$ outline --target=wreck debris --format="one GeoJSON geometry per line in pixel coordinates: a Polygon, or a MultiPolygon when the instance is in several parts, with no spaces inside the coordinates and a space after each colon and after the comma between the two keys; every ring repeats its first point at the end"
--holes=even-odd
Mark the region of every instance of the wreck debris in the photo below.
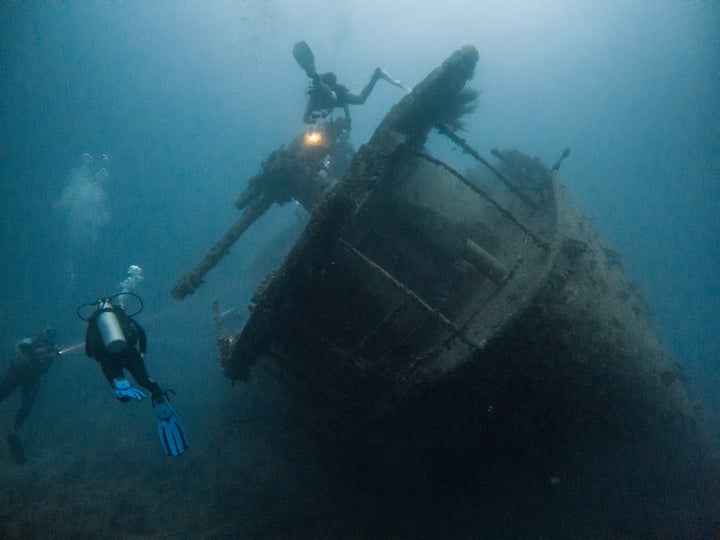
{"type": "Polygon", "coordinates": [[[561,165],[563,160],[564,160],[570,156],[570,148],[566,148],[563,152],[561,156],[555,163],[551,169],[551,174],[557,172],[559,169],[561,165]]]}
{"type": "Polygon", "coordinates": [[[283,204],[295,198],[309,213],[345,170],[336,168],[349,151],[347,141],[344,136],[347,125],[343,119],[316,125],[312,129],[297,136],[287,148],[283,146],[274,151],[262,164],[262,171],[248,181],[248,185],[235,204],[242,212],[241,216],[204,256],[200,262],[178,279],[171,294],[180,301],[189,294],[193,294],[202,283],[205,275],[227,254],[234,243],[249,227],[275,203],[283,204]],[[325,163],[328,153],[340,151],[340,155],[334,155],[327,167],[325,163]]]}
{"type": "Polygon", "coordinates": [[[466,241],[466,256],[477,269],[483,275],[494,282],[499,286],[508,277],[509,273],[508,269],[499,261],[471,239],[469,237],[466,241]]]}

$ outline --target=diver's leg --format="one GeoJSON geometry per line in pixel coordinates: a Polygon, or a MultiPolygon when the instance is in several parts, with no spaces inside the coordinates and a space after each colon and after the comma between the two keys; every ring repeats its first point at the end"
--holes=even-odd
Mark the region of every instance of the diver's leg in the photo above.
{"type": "Polygon", "coordinates": [[[113,381],[116,379],[124,379],[125,377],[122,366],[122,362],[120,360],[109,358],[104,358],[101,360],[99,360],[103,373],[110,385],[114,388],[113,381]]]}
{"type": "Polygon", "coordinates": [[[17,431],[24,423],[28,416],[31,410],[39,388],[39,375],[21,385],[21,390],[22,398],[21,405],[16,415],[13,427],[13,431],[17,431]]]}
{"type": "Polygon", "coordinates": [[[16,389],[19,384],[17,378],[13,372],[13,370],[11,367],[0,379],[0,403],[12,393],[16,389]]]}
{"type": "Polygon", "coordinates": [[[162,393],[162,389],[153,379],[149,377],[145,366],[144,361],[136,349],[132,349],[132,353],[127,356],[125,365],[137,383],[150,391],[154,395],[162,393]]]}
{"type": "Polygon", "coordinates": [[[359,94],[348,92],[346,98],[347,103],[354,104],[364,104],[366,100],[372,91],[377,81],[381,78],[383,71],[378,67],[373,74],[369,82],[362,90],[359,94]]]}
{"type": "Polygon", "coordinates": [[[117,380],[121,381],[127,379],[123,370],[123,360],[116,357],[106,357],[99,360],[103,373],[114,392],[116,397],[120,402],[125,403],[129,402],[132,398],[128,395],[118,394],[118,388],[115,381],[117,380]]]}
{"type": "Polygon", "coordinates": [[[15,368],[11,368],[2,378],[0,382],[0,402],[19,386],[21,387],[22,397],[22,401],[21,406],[16,415],[12,428],[7,436],[8,454],[11,460],[17,464],[22,464],[26,462],[26,457],[23,446],[16,432],[22,425],[29,414],[31,408],[37,392],[39,377],[35,380],[35,384],[23,384],[19,375],[19,370],[15,368]]]}
{"type": "Polygon", "coordinates": [[[378,67],[375,72],[378,77],[378,79],[382,79],[391,84],[407,92],[411,92],[412,89],[404,85],[400,80],[394,79],[384,70],[378,67]]]}

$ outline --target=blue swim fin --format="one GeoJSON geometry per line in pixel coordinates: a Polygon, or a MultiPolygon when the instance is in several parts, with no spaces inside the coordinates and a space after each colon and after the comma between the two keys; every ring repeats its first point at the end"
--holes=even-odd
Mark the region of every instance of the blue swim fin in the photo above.
{"type": "Polygon", "coordinates": [[[188,446],[188,439],[184,428],[174,409],[168,400],[167,393],[156,394],[152,398],[152,402],[157,418],[157,424],[159,437],[165,451],[168,456],[178,456],[184,453],[188,446]]]}

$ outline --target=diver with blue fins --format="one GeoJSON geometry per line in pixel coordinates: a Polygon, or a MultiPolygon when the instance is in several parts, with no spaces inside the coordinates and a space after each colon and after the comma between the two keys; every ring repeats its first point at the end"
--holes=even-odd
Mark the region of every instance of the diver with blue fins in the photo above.
{"type": "Polygon", "coordinates": [[[125,375],[124,370],[129,371],[137,384],[151,392],[151,402],[157,418],[157,427],[160,440],[167,455],[172,456],[182,455],[188,447],[188,438],[183,426],[168,398],[167,393],[148,375],[144,360],[147,344],[146,332],[134,318],[143,308],[142,300],[135,293],[122,292],[115,295],[81,305],[77,311],[79,317],[88,323],[85,340],[85,354],[98,361],[106,378],[110,384],[117,399],[122,402],[127,402],[133,399],[142,400],[147,397],[144,391],[131,385],[125,375]],[[124,299],[129,296],[134,297],[140,302],[140,308],[132,314],[126,313],[124,299]],[[95,308],[87,318],[82,315],[90,306],[95,308]]]}

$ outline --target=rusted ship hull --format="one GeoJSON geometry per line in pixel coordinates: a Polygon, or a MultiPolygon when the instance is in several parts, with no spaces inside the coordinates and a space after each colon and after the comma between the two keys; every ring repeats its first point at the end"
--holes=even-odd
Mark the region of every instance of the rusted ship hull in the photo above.
{"type": "Polygon", "coordinates": [[[343,179],[314,210],[307,228],[283,264],[254,295],[250,317],[241,332],[221,341],[222,366],[229,379],[246,379],[257,362],[272,368],[324,439],[347,443],[367,480],[376,483],[372,493],[385,493],[384,509],[394,520],[405,506],[420,535],[441,530],[449,515],[478,515],[475,533],[507,513],[508,522],[487,537],[503,537],[544,530],[552,537],[588,536],[601,531],[611,536],[642,536],[651,531],[704,533],[718,524],[711,517],[719,496],[717,446],[689,395],[681,371],[656,340],[648,322],[647,308],[614,252],[604,247],[592,224],[546,166],[516,151],[493,151],[498,165],[485,161],[447,126],[478,55],[469,47],[455,53],[391,111],[368,143],[359,149],[343,179]],[[424,142],[435,127],[484,166],[464,175],[426,153],[424,142]],[[550,520],[571,514],[572,530],[550,520]],[[429,508],[430,516],[419,521],[418,508],[429,508]],[[527,521],[517,520],[531,506],[527,521]]]}
{"type": "Polygon", "coordinates": [[[603,247],[590,223],[543,164],[514,151],[499,153],[499,170],[469,179],[424,153],[422,144],[433,126],[446,130],[444,104],[454,104],[472,73],[478,53],[469,46],[455,53],[389,113],[368,144],[357,153],[341,184],[315,209],[307,228],[283,265],[253,300],[253,311],[243,331],[225,342],[224,372],[232,379],[245,379],[251,366],[264,355],[272,355],[279,364],[281,376],[316,404],[332,403],[356,418],[377,418],[420,397],[460,373],[492,363],[499,351],[520,357],[542,346],[543,335],[556,344],[547,347],[547,367],[554,365],[563,380],[577,374],[580,387],[604,376],[653,387],[659,402],[685,401],[677,370],[652,337],[636,287],[628,281],[615,254],[603,247]]]}

